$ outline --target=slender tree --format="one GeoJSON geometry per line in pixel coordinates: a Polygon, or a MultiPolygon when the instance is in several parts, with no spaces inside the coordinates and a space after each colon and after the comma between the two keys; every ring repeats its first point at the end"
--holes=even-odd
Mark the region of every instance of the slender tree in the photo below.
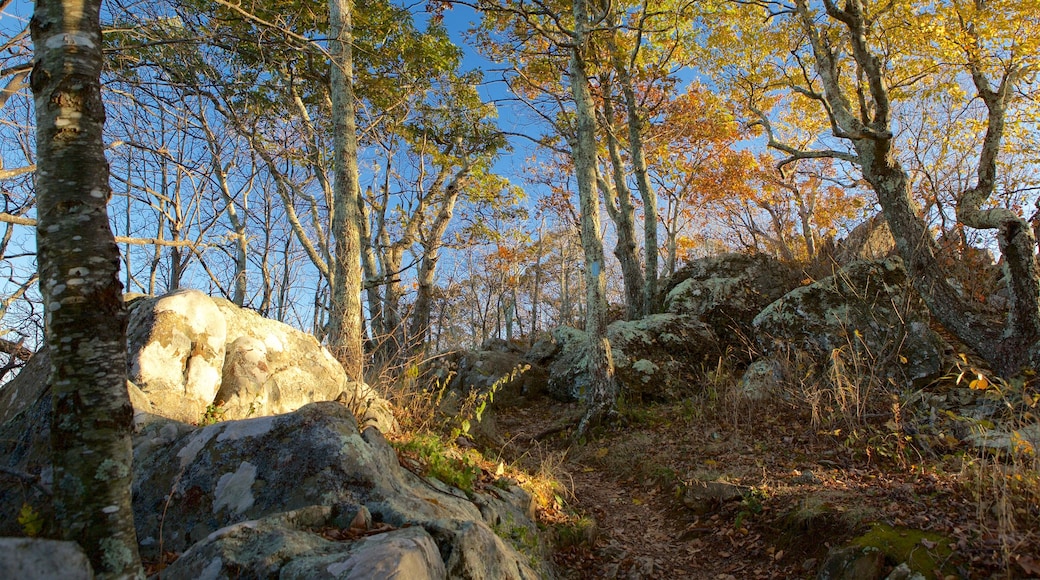
{"type": "Polygon", "coordinates": [[[49,382],[52,392],[53,415],[51,431],[55,511],[62,538],[81,542],[96,572],[103,578],[142,577],[131,507],[131,441],[132,411],[126,386],[125,313],[118,273],[120,256],[108,220],[107,206],[111,193],[102,135],[105,114],[101,94],[102,43],[99,0],[39,0],[31,24],[36,57],[31,83],[36,105],[38,167],[37,172],[37,230],[40,285],[46,309],[46,339],[51,355],[49,382]]]}
{"type": "Polygon", "coordinates": [[[357,129],[356,125],[352,47],[352,0],[329,0],[331,33],[331,93],[334,130],[334,211],[332,218],[332,229],[335,242],[335,273],[332,294],[329,342],[349,377],[357,381],[363,380],[363,329],[361,295],[362,284],[360,235],[359,226],[361,219],[358,174],[357,129]]]}
{"type": "Polygon", "coordinates": [[[606,291],[604,253],[600,230],[599,196],[595,194],[596,180],[596,123],[585,54],[589,47],[590,14],[585,0],[575,0],[573,4],[574,28],[572,37],[569,73],[576,114],[576,133],[572,148],[581,209],[581,237],[585,255],[585,272],[587,299],[586,329],[589,339],[589,355],[590,391],[587,395],[586,412],[577,428],[578,437],[613,411],[617,398],[617,384],[615,379],[610,345],[606,335],[606,291]]]}

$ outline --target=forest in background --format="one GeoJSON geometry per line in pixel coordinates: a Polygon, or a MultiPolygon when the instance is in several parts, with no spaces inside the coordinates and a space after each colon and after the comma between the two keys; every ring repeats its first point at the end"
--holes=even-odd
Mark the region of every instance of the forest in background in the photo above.
{"type": "MultiPolygon", "coordinates": [[[[364,301],[369,350],[388,361],[406,352],[476,346],[491,337],[517,339],[585,319],[586,297],[572,146],[578,130],[569,76],[569,6],[540,2],[398,4],[384,1],[355,6],[354,47],[364,301]]],[[[106,142],[111,168],[113,229],[120,238],[124,290],[157,295],[181,287],[197,287],[324,337],[327,330],[333,257],[332,124],[324,5],[286,2],[249,5],[220,2],[110,2],[104,6],[106,142]]],[[[617,318],[646,313],[660,279],[690,258],[730,251],[765,252],[789,261],[824,260],[831,243],[880,210],[878,197],[861,172],[855,148],[837,120],[810,36],[796,18],[800,3],[647,2],[611,4],[597,19],[584,53],[596,120],[595,180],[607,244],[606,287],[617,318]]],[[[867,42],[877,55],[887,100],[892,155],[905,170],[914,207],[936,241],[944,271],[970,297],[972,258],[998,253],[995,232],[957,216],[958,204],[976,185],[992,112],[973,77],[977,70],[989,90],[1001,90],[1003,134],[995,152],[991,191],[979,207],[1006,209],[1035,224],[1037,108],[1035,6],[1017,1],[927,5],[910,1],[870,5],[867,42]]],[[[8,1],[3,16],[2,186],[3,326],[8,372],[42,339],[34,253],[34,131],[28,77],[32,57],[24,5],[8,1]]],[[[824,41],[833,43],[846,103],[869,117],[876,114],[870,75],[845,43],[848,27],[819,5],[808,7],[824,41]]]]}
{"type": "MultiPolygon", "coordinates": [[[[667,428],[707,421],[708,441],[679,456],[722,453],[710,440],[724,437],[738,460],[755,459],[759,482],[741,492],[733,529],[719,515],[687,522],[687,532],[754,547],[758,577],[783,555],[775,542],[741,525],[748,518],[786,505],[791,468],[808,458],[747,458],[737,414],[751,409],[735,389],[733,350],[718,354],[714,372],[697,360],[667,360],[701,367],[658,378],[704,388],[670,409],[636,410],[638,381],[622,372],[658,370],[650,359],[624,360],[633,335],[658,326],[668,277],[692,258],[736,250],[786,262],[813,280],[840,263],[837,239],[884,221],[899,259],[856,266],[810,288],[850,285],[855,268],[903,272],[923,305],[943,335],[949,372],[920,389],[871,397],[878,370],[857,364],[849,376],[838,346],[819,394],[833,393],[833,405],[809,401],[815,438],[802,435],[807,408],[782,403],[758,419],[764,426],[787,413],[797,416],[783,442],[846,437],[813,459],[825,479],[803,469],[790,484],[814,486],[861,474],[905,479],[901,488],[867,487],[895,501],[906,488],[921,506],[941,497],[952,502],[941,523],[952,541],[922,538],[920,546],[964,549],[973,569],[1037,570],[1035,555],[1017,550],[1035,533],[1035,446],[1024,433],[1035,426],[1034,369],[1040,367],[1040,280],[1035,249],[1040,222],[1035,165],[1038,6],[1027,1],[920,2],[606,2],[486,1],[405,6],[330,0],[327,6],[280,3],[251,6],[217,2],[127,5],[94,3],[39,2],[27,27],[19,5],[4,2],[3,167],[4,343],[4,379],[30,358],[47,323],[55,518],[64,537],[80,541],[103,574],[136,575],[140,570],[129,509],[130,441],[124,307],[116,277],[119,262],[124,290],[157,294],[193,285],[309,331],[326,343],[350,380],[366,378],[385,390],[418,387],[398,410],[406,422],[436,420],[441,402],[418,379],[419,362],[449,348],[522,350],[548,329],[576,325],[552,336],[559,350],[548,382],[569,377],[584,410],[530,437],[531,444],[576,425],[570,443],[600,440],[645,419],[667,428]],[[987,445],[1001,426],[932,404],[927,421],[903,404],[939,392],[1005,406],[1007,453],[987,445]],[[456,9],[481,18],[467,28],[452,20],[456,9]],[[973,501],[981,530],[964,531],[973,501]],[[949,436],[966,421],[986,432],[949,436]],[[975,458],[962,444],[989,449],[975,458]]],[[[452,416],[451,448],[433,454],[476,479],[505,468],[472,464],[467,434],[501,384],[470,393],[452,416]]],[[[668,463],[649,495],[671,487],[692,510],[703,478],[680,476],[668,463]]],[[[586,537],[578,546],[592,567],[629,564],[586,537]]],[[[568,446],[561,456],[586,474],[598,470],[589,456],[568,446]]],[[[638,463],[586,487],[594,501],[602,483],[640,476],[638,463]]],[[[871,343],[858,328],[843,335],[855,352],[871,343]]],[[[397,444],[405,460],[422,436],[413,431],[397,444]]],[[[888,362],[914,367],[918,355],[902,350],[888,362]]],[[[697,437],[655,433],[676,444],[692,445],[697,437]]],[[[845,518],[842,537],[866,523],[845,518]]],[[[792,524],[764,515],[757,527],[792,524]]],[[[604,446],[592,458],[625,456],[604,446]]],[[[809,572],[817,559],[787,563],[809,572]]],[[[656,555],[639,566],[667,566],[656,555]]]]}

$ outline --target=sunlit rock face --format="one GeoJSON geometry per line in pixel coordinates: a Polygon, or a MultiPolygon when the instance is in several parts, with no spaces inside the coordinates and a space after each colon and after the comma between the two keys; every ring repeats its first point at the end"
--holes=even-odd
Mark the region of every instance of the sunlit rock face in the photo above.
{"type": "Polygon", "coordinates": [[[210,298],[197,290],[183,290],[162,297],[137,299],[132,305],[128,327],[128,377],[165,416],[187,422],[197,421],[213,401],[221,385],[221,373],[225,357],[227,338],[227,326],[223,315],[210,298]]]}
{"type": "Polygon", "coordinates": [[[196,290],[181,290],[161,297],[135,299],[130,304],[130,320],[128,328],[128,377],[148,402],[147,412],[189,423],[263,416],[292,411],[310,402],[343,399],[365,424],[372,424],[387,432],[394,429],[394,420],[388,404],[367,385],[349,381],[337,360],[310,335],[219,298],[211,298],[196,290]]]}

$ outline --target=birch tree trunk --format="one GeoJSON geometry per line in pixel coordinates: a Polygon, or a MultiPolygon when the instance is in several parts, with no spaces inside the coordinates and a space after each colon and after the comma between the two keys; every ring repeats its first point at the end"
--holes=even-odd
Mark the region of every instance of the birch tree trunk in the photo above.
{"type": "Polygon", "coordinates": [[[583,52],[587,48],[589,15],[586,0],[574,0],[573,11],[575,23],[569,73],[576,111],[577,131],[573,146],[573,155],[580,199],[581,221],[581,236],[585,257],[585,272],[587,299],[585,326],[589,341],[588,365],[590,376],[590,384],[586,399],[586,410],[575,435],[580,438],[590,428],[612,413],[616,404],[617,390],[609,341],[606,336],[606,290],[603,243],[600,234],[599,200],[595,192],[596,181],[595,150],[595,114],[583,52]]]}
{"type": "Polygon", "coordinates": [[[53,408],[51,442],[55,515],[63,539],[78,541],[84,548],[100,578],[143,578],[131,508],[132,451],[130,438],[133,412],[127,391],[125,335],[127,318],[118,275],[120,257],[106,211],[111,192],[102,136],[105,115],[101,96],[102,40],[100,22],[100,0],[38,0],[31,24],[36,59],[31,81],[35,102],[37,130],[37,231],[40,286],[46,309],[46,339],[51,355],[50,383],[53,408]]]}
{"type": "Polygon", "coordinates": [[[361,292],[362,283],[359,224],[361,220],[357,160],[357,134],[353,85],[352,32],[353,0],[329,0],[331,36],[331,94],[334,129],[334,210],[332,226],[335,243],[335,282],[331,292],[329,343],[336,357],[352,380],[363,381],[363,334],[361,292]]]}

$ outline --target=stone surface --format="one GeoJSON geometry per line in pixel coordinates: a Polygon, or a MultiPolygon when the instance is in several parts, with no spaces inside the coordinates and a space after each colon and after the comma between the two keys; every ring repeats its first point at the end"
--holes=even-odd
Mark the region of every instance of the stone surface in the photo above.
{"type": "Polygon", "coordinates": [[[49,580],[59,578],[66,580],[89,580],[94,578],[93,570],[85,554],[77,543],[44,539],[0,537],[0,578],[15,580],[49,580]]]}
{"type": "Polygon", "coordinates": [[[887,222],[882,214],[876,214],[853,228],[845,239],[839,242],[834,252],[834,259],[840,265],[844,266],[855,261],[872,260],[882,260],[896,253],[896,245],[887,222]]]}
{"type": "Polygon", "coordinates": [[[147,397],[169,417],[186,422],[198,421],[213,401],[221,385],[221,376],[227,340],[227,327],[224,317],[211,299],[198,290],[181,290],[161,297],[139,299],[132,302],[127,330],[128,352],[128,379],[135,383],[147,397]]]}
{"type": "Polygon", "coordinates": [[[752,401],[761,401],[782,393],[785,379],[782,366],[778,361],[771,359],[762,359],[754,362],[746,369],[741,378],[739,389],[740,394],[752,401]]]}
{"type": "Polygon", "coordinates": [[[145,397],[135,401],[135,409],[151,404],[147,411],[188,423],[198,423],[209,411],[208,421],[264,416],[293,411],[310,402],[340,400],[352,409],[364,425],[373,425],[388,432],[396,427],[389,404],[370,386],[349,381],[340,364],[310,335],[219,298],[211,298],[196,290],[181,290],[162,297],[133,299],[130,303],[130,321],[128,329],[128,352],[129,378],[145,397]]]}
{"type": "Polygon", "coordinates": [[[316,530],[327,523],[322,518],[328,512],[302,515],[297,519],[280,516],[237,523],[214,532],[193,546],[163,572],[163,577],[174,579],[234,578],[239,577],[257,578],[308,579],[312,578],[425,580],[446,578],[444,563],[432,537],[422,527],[410,527],[361,538],[353,542],[332,541],[321,536],[316,530]]]}
{"type": "Polygon", "coordinates": [[[676,400],[700,391],[704,370],[716,367],[722,352],[715,335],[709,326],[693,316],[666,313],[651,315],[637,321],[618,321],[607,328],[614,358],[616,375],[625,393],[633,400],[654,400],[665,401],[676,400]]]}
{"type": "Polygon", "coordinates": [[[688,508],[699,514],[703,514],[716,510],[726,503],[740,501],[752,490],[748,487],[717,481],[693,481],[688,484],[683,491],[682,502],[688,508]]]}
{"type": "Polygon", "coordinates": [[[705,322],[717,338],[721,349],[731,348],[731,356],[746,356],[747,346],[752,340],[751,323],[755,316],[765,307],[799,285],[801,276],[797,270],[769,256],[761,254],[752,255],[732,253],[695,260],[671,277],[664,285],[666,312],[696,317],[705,322]]]}
{"type": "MultiPolygon", "coordinates": [[[[315,574],[319,568],[340,570],[326,577],[444,577],[447,562],[460,578],[536,578],[549,575],[548,567],[535,571],[530,566],[542,549],[537,540],[524,555],[492,532],[492,526],[506,534],[524,528],[536,538],[531,497],[513,485],[470,496],[457,489],[423,480],[399,465],[396,454],[377,428],[359,432],[355,416],[339,402],[312,403],[288,414],[222,422],[201,428],[155,415],[142,422],[134,438],[133,510],[143,557],[155,558],[161,550],[188,553],[164,574],[163,578],[278,577],[291,562],[297,578],[315,574]],[[364,533],[389,530],[391,542],[331,542],[317,532],[329,529],[364,533]],[[371,569],[386,572],[386,576],[365,576],[371,569]],[[422,564],[429,576],[413,571],[422,564]]],[[[0,478],[0,534],[15,535],[21,532],[16,522],[18,508],[27,502],[47,521],[54,518],[49,495],[36,487],[49,485],[48,443],[50,398],[45,396],[0,428],[0,448],[10,468],[38,477],[38,485],[0,478]]]]}
{"type": "Polygon", "coordinates": [[[832,550],[817,575],[817,580],[879,580],[884,577],[883,573],[885,560],[884,554],[876,548],[851,546],[832,550]]]}
{"type": "Polygon", "coordinates": [[[855,262],[832,276],[790,292],[764,309],[753,321],[757,342],[762,352],[787,365],[801,365],[807,361],[813,368],[796,370],[801,375],[825,376],[829,373],[858,377],[871,376],[892,380],[901,385],[924,384],[942,373],[944,345],[929,325],[927,311],[910,286],[901,258],[892,257],[880,262],[855,262]]]}
{"type": "Polygon", "coordinates": [[[547,370],[541,366],[526,359],[522,353],[510,348],[485,349],[474,351],[459,351],[441,359],[435,372],[447,389],[465,394],[474,393],[487,393],[495,385],[495,405],[510,405],[518,403],[526,398],[543,394],[548,378],[547,370]]]}
{"type": "MultiPolygon", "coordinates": [[[[721,353],[715,337],[706,324],[691,316],[666,313],[653,315],[634,321],[618,321],[608,327],[608,336],[615,366],[615,373],[625,395],[637,400],[674,400],[696,392],[705,368],[714,367],[721,353]]],[[[557,347],[551,359],[547,389],[551,395],[562,400],[580,400],[587,392],[589,383],[586,333],[566,326],[554,330],[552,335],[557,347]]],[[[537,349],[548,350],[545,345],[536,345],[537,349]]]]}

